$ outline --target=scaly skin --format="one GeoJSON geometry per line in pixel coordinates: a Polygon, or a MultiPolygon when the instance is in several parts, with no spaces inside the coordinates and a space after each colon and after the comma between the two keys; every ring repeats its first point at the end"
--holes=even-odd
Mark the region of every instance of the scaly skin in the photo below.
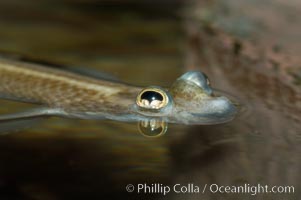
{"type": "Polygon", "coordinates": [[[112,108],[116,111],[119,109],[127,109],[135,100],[136,95],[142,89],[140,88],[126,85],[92,78],[65,71],[51,68],[36,64],[14,61],[0,58],[0,94],[22,100],[32,102],[48,105],[50,107],[61,108],[67,111],[105,111],[112,108]]]}

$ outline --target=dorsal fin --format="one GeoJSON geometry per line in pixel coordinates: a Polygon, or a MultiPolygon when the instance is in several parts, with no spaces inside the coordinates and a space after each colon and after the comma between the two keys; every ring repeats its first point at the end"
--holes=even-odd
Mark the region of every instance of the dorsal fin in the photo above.
{"type": "Polygon", "coordinates": [[[28,56],[15,53],[6,52],[0,51],[0,57],[7,59],[17,60],[20,61],[28,63],[39,64],[47,67],[60,69],[63,70],[72,72],[78,74],[94,78],[108,81],[121,83],[121,81],[116,77],[110,74],[91,69],[91,68],[80,67],[74,66],[61,65],[61,64],[54,63],[50,61],[38,58],[36,58],[28,56]]]}

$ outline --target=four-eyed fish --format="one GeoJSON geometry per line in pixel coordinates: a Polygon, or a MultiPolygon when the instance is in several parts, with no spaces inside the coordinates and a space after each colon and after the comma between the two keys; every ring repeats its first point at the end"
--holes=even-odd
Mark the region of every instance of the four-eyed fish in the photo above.
{"type": "Polygon", "coordinates": [[[176,80],[169,88],[164,88],[157,86],[151,86],[143,88],[126,84],[116,81],[106,80],[64,70],[40,64],[14,60],[4,58],[0,58],[0,97],[3,98],[40,104],[40,107],[18,113],[7,114],[0,116],[0,121],[27,118],[32,118],[40,116],[56,116],[86,119],[106,119],[130,122],[135,121],[142,122],[142,128],[150,126],[153,129],[157,129],[158,123],[197,124],[213,124],[222,123],[232,120],[238,110],[233,103],[228,98],[214,94],[207,77],[202,72],[194,71],[187,72],[176,80]]]}

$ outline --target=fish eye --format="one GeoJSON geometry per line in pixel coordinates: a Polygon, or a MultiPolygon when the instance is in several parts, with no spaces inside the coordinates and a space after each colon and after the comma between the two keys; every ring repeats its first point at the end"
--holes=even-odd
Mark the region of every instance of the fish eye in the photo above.
{"type": "Polygon", "coordinates": [[[208,86],[210,86],[210,81],[208,77],[204,72],[203,74],[205,79],[208,86]]]}
{"type": "Polygon", "coordinates": [[[195,84],[196,86],[200,87],[203,91],[209,95],[213,94],[212,93],[212,90],[210,86],[210,82],[206,74],[203,73],[199,71],[191,71],[187,72],[177,79],[179,82],[179,80],[182,81],[189,83],[195,84]]]}
{"type": "Polygon", "coordinates": [[[157,88],[146,88],[139,93],[136,100],[136,104],[141,108],[144,109],[155,110],[153,111],[159,110],[167,105],[169,101],[169,99],[166,93],[163,89],[157,88]]]}

